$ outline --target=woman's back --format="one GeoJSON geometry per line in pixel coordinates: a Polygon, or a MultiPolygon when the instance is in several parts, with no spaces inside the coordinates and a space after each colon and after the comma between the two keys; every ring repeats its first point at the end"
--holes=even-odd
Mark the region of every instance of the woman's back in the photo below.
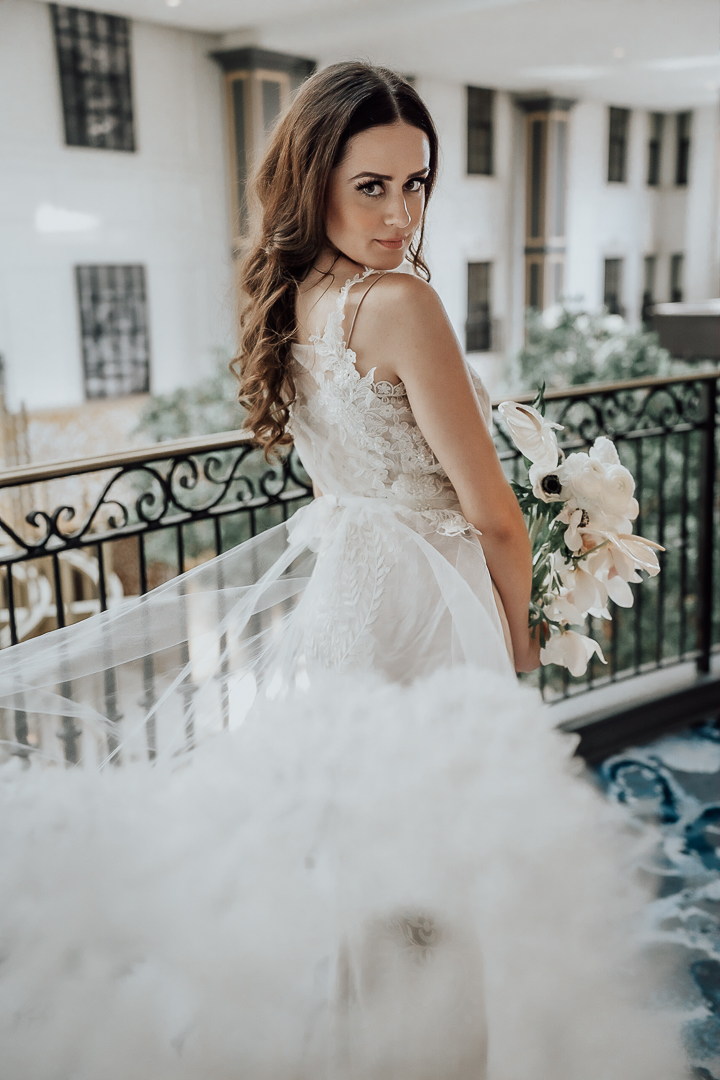
{"type": "MultiPolygon", "coordinates": [[[[372,290],[388,275],[372,270],[359,270],[345,260],[333,274],[320,277],[298,295],[298,343],[293,348],[296,392],[291,428],[300,456],[320,489],[324,494],[372,496],[390,499],[419,512],[460,511],[457,496],[443,468],[428,445],[415,420],[403,382],[392,369],[392,358],[385,357],[380,372],[372,357],[382,344],[374,338],[370,305],[362,306],[372,290]],[[358,315],[361,319],[363,348],[359,358],[352,347],[358,315]]],[[[479,379],[475,385],[489,420],[489,401],[479,379]]]]}

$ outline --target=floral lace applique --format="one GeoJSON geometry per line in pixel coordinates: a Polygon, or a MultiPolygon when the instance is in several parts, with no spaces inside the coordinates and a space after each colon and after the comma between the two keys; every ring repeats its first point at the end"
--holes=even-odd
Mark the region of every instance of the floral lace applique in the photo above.
{"type": "Polygon", "coordinates": [[[310,342],[314,349],[313,376],[318,388],[311,401],[303,402],[296,410],[297,419],[317,413],[335,428],[348,458],[354,458],[354,475],[358,484],[354,494],[372,495],[394,499],[411,509],[426,511],[438,504],[457,501],[447,475],[428,445],[414,420],[403,383],[374,382],[375,368],[362,377],[356,367],[356,353],[345,345],[343,324],[348,291],[376,271],[367,270],[348,280],[340,291],[335,308],[329,315],[323,334],[311,336],[310,342]]]}

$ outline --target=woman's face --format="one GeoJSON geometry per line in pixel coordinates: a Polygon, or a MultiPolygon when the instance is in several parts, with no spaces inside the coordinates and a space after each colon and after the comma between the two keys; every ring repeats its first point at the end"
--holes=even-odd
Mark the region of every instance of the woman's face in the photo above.
{"type": "Polygon", "coordinates": [[[425,132],[402,121],[375,127],[358,134],[349,141],[343,159],[331,173],[326,202],[326,231],[329,242],[345,256],[358,264],[381,270],[390,270],[400,266],[421,220],[425,202],[425,186],[429,172],[430,146],[425,132]]]}

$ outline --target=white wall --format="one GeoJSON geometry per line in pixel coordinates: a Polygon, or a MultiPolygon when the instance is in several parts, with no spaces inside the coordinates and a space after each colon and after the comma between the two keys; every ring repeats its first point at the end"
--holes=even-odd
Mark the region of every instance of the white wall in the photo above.
{"type": "MultiPolygon", "coordinates": [[[[675,117],[666,116],[660,187],[647,187],[649,116],[645,110],[631,111],[626,184],[607,182],[609,103],[581,99],[570,111],[565,294],[597,310],[603,302],[604,259],[623,258],[623,302],[628,320],[639,325],[644,281],[644,256],[657,256],[656,300],[668,300],[670,257],[676,252],[685,252],[685,299],[705,299],[718,293],[718,109],[709,107],[694,110],[689,187],[675,188],[675,117]]],[[[493,315],[501,320],[506,357],[522,346],[524,318],[524,228],[525,172],[524,115],[506,92],[496,95],[495,177],[479,177],[466,175],[465,87],[456,83],[419,77],[415,85],[428,105],[440,133],[442,154],[439,181],[428,212],[427,252],[435,286],[443,300],[457,334],[463,343],[467,289],[467,262],[490,260],[493,264],[493,315]]],[[[491,385],[501,378],[507,359],[491,354],[475,354],[471,359],[491,385]]]]}
{"type": "Polygon", "coordinates": [[[685,253],[685,300],[705,299],[719,294],[717,221],[718,189],[717,148],[718,108],[706,107],[694,110],[689,185],[675,188],[675,116],[668,114],[665,122],[660,186],[653,188],[647,186],[648,112],[633,109],[631,116],[627,184],[607,183],[608,105],[600,102],[581,101],[572,109],[569,167],[568,234],[566,285],[567,296],[578,297],[594,308],[602,303],[604,258],[619,257],[624,259],[623,301],[629,320],[638,323],[643,289],[643,256],[656,255],[656,300],[669,300],[671,255],[685,253]]]}
{"type": "MultiPolygon", "coordinates": [[[[513,176],[514,172],[513,105],[507,93],[497,93],[495,104],[494,163],[495,174],[491,176],[466,175],[466,91],[464,85],[420,77],[416,84],[433,117],[441,139],[441,165],[438,183],[428,211],[427,246],[433,284],[441,297],[460,341],[464,344],[467,307],[467,263],[489,261],[493,263],[492,296],[493,316],[501,321],[506,341],[513,317],[512,269],[513,265],[513,176]]],[[[475,354],[473,360],[492,382],[502,357],[491,354],[475,354]]]]}
{"type": "Polygon", "coordinates": [[[0,350],[6,360],[10,405],[16,408],[22,400],[31,409],[77,404],[83,400],[82,363],[73,269],[76,264],[144,263],[147,269],[153,390],[163,391],[195,380],[211,367],[217,348],[233,348],[232,292],[221,72],[207,55],[216,42],[212,37],[136,22],[132,24],[134,97],[137,152],[127,153],[65,146],[53,35],[48,7],[28,0],[2,0],[0,13],[0,350]],[[50,209],[37,213],[42,206],[86,216],[62,222],[50,209]],[[57,231],[41,231],[54,223],[57,231]]]}

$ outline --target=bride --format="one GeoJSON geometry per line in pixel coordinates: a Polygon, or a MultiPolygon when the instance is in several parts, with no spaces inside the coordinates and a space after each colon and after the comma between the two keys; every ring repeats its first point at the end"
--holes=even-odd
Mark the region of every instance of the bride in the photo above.
{"type": "Polygon", "coordinates": [[[248,425],[267,452],[294,441],[317,496],[293,518],[136,601],[2,654],[0,699],[6,718],[21,710],[39,733],[35,757],[7,756],[0,783],[3,810],[0,1018],[7,1080],[527,1080],[675,1080],[685,1074],[670,1012],[650,1005],[664,979],[637,943],[644,895],[629,871],[646,844],[577,772],[569,740],[553,732],[537,694],[518,687],[514,673],[537,667],[540,644],[527,631],[532,557],[524,522],[492,444],[488,396],[465,363],[423,261],[423,222],[438,169],[438,140],[431,118],[413,88],[388,70],[344,62],[311,77],[280,121],[255,179],[258,234],[243,266],[243,341],[237,368],[248,425]],[[82,749],[83,769],[52,769],[59,738],[82,749]]]}

